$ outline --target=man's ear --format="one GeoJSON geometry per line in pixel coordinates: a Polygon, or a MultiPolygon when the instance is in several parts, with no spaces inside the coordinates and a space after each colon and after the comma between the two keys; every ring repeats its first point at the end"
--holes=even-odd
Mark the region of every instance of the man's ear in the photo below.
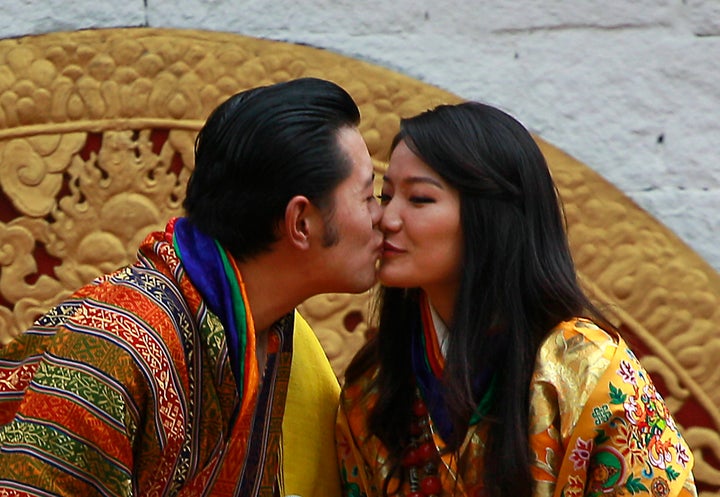
{"type": "Polygon", "coordinates": [[[291,198],[287,205],[285,214],[284,225],[285,232],[289,243],[298,248],[303,250],[309,248],[310,244],[310,236],[312,231],[315,227],[314,225],[317,221],[317,210],[306,196],[298,195],[291,198]]]}

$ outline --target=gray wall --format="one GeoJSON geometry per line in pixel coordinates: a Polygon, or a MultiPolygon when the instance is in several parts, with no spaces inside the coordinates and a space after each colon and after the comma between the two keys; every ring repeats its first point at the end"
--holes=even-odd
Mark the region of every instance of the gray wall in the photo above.
{"type": "Polygon", "coordinates": [[[179,27],[235,32],[250,36],[310,44],[394,69],[468,98],[490,102],[514,114],[534,132],[595,169],[671,229],[720,271],[720,0],[398,0],[389,1],[271,0],[3,0],[0,6],[0,38],[64,30],[126,26],[179,27]]]}

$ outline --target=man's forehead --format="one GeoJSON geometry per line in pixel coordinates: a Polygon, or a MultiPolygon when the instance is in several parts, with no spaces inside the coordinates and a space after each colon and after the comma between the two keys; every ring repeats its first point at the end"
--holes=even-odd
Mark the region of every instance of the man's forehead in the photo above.
{"type": "Polygon", "coordinates": [[[368,155],[367,160],[365,160],[354,164],[354,170],[350,177],[355,176],[355,183],[361,188],[366,188],[372,185],[374,180],[374,170],[373,165],[368,155]]]}
{"type": "Polygon", "coordinates": [[[360,194],[364,195],[368,187],[372,186],[374,182],[374,171],[371,162],[366,163],[363,161],[350,161],[350,173],[339,183],[335,189],[335,193],[354,195],[360,194]]]}

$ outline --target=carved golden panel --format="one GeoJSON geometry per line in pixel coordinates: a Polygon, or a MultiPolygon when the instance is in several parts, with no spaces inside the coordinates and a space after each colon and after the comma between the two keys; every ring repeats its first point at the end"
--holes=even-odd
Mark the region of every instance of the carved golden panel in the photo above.
{"type": "MultiPolygon", "coordinates": [[[[362,131],[379,172],[401,116],[411,115],[441,103],[461,101],[457,96],[383,68],[313,48],[212,32],[134,28],[59,33],[0,41],[0,341],[6,341],[29,326],[34,317],[95,276],[129,262],[145,232],[162,226],[169,217],[180,214],[185,184],[193,163],[193,139],[209,112],[228,96],[249,87],[304,76],[318,76],[336,81],[350,91],[362,110],[362,131]]],[[[704,497],[720,494],[720,369],[712,366],[720,351],[720,276],[669,231],[593,171],[539,138],[565,203],[571,244],[585,286],[624,330],[663,391],[697,457],[695,474],[704,497]]],[[[305,302],[300,309],[316,330],[338,376],[369,333],[369,295],[322,295],[305,302]]]]}

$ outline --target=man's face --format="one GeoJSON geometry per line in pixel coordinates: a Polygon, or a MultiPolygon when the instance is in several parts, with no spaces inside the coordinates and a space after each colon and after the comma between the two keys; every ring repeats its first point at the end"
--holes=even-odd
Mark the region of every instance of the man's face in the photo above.
{"type": "Polygon", "coordinates": [[[365,291],[376,282],[376,267],[382,244],[382,236],[378,228],[381,210],[373,192],[373,166],[365,143],[357,128],[343,128],[338,133],[337,137],[340,148],[348,157],[351,169],[350,175],[337,186],[333,193],[334,209],[325,226],[326,233],[335,239],[335,243],[324,246],[321,253],[322,267],[317,270],[324,272],[327,282],[327,292],[346,292],[355,293],[365,291]]]}

